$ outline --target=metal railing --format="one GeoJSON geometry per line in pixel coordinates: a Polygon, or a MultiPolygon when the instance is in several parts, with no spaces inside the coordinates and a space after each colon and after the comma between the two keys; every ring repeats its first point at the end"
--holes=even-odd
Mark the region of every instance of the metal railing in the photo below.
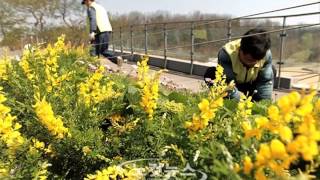
{"type": "MultiPolygon", "coordinates": [[[[320,15],[320,12],[315,12],[296,14],[292,14],[273,16],[254,17],[256,16],[291,9],[318,4],[320,4],[320,2],[315,2],[286,8],[259,13],[228,19],[215,19],[196,21],[181,21],[175,22],[151,23],[131,25],[128,27],[115,27],[111,37],[111,44],[113,51],[120,48],[120,52],[123,54],[125,48],[130,50],[130,55],[134,54],[136,50],[143,51],[142,53],[147,54],[151,51],[161,53],[164,59],[163,68],[167,67],[168,54],[170,50],[189,49],[190,74],[193,74],[193,68],[196,57],[195,49],[201,46],[201,47],[230,41],[234,39],[245,37],[240,35],[234,35],[233,32],[239,32],[235,29],[245,27],[247,26],[241,26],[242,21],[259,20],[282,19],[282,25],[275,29],[267,30],[267,34],[279,33],[279,48],[275,49],[279,52],[279,58],[277,63],[278,67],[278,79],[280,79],[282,71],[282,67],[284,64],[284,60],[285,44],[288,32],[299,29],[316,27],[320,25],[319,23],[309,24],[303,25],[287,26],[287,22],[288,18],[300,17],[305,16],[320,15]],[[214,26],[209,28],[225,28],[225,37],[211,40],[207,40],[203,42],[196,41],[196,33],[200,26],[214,26]],[[169,46],[171,38],[169,36],[169,32],[176,33],[188,32],[189,39],[187,44],[178,44],[174,46],[169,46]],[[150,43],[153,42],[157,42],[158,46],[152,50],[150,43]],[[160,35],[160,38],[152,41],[151,38],[155,38],[160,35]],[[162,47],[158,44],[162,43],[162,47]],[[139,48],[137,44],[141,44],[139,48]],[[221,27],[214,27],[219,26],[221,27]]],[[[278,88],[280,85],[280,81],[278,81],[278,88]]],[[[275,28],[277,26],[271,26],[271,28],[275,28]]]]}

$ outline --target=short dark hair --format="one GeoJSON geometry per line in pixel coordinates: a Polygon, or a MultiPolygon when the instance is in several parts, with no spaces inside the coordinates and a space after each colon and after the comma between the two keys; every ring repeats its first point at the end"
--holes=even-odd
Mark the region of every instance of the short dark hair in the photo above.
{"type": "MultiPolygon", "coordinates": [[[[82,0],[81,4],[83,4],[81,5],[85,4],[86,0],[82,0]]],[[[87,0],[90,1],[94,2],[94,0],[87,0]]]]}
{"type": "Polygon", "coordinates": [[[269,34],[265,33],[266,31],[263,29],[255,28],[250,30],[243,35],[247,36],[246,35],[256,34],[256,35],[255,35],[244,37],[241,39],[241,43],[240,48],[243,52],[245,54],[250,54],[254,59],[259,60],[265,57],[267,51],[270,47],[271,46],[271,42],[269,34]],[[258,33],[264,33],[262,34],[257,34],[258,33]]]}

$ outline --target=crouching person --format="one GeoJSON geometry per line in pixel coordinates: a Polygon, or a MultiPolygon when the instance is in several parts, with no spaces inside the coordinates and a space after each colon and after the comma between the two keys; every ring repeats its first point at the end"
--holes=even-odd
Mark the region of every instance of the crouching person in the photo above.
{"type": "MultiPolygon", "coordinates": [[[[233,80],[235,84],[235,88],[228,93],[228,97],[233,99],[234,98],[238,100],[240,99],[240,93],[251,96],[254,101],[259,101],[265,99],[272,99],[273,83],[273,79],[274,75],[272,65],[272,57],[270,49],[271,43],[270,38],[266,31],[262,29],[251,29],[243,35],[246,37],[229,42],[222,47],[218,54],[218,62],[224,69],[224,74],[226,75],[227,83],[233,80]]],[[[209,78],[212,79],[214,78],[213,69],[214,68],[210,67],[205,74],[205,79],[209,78]]]]}

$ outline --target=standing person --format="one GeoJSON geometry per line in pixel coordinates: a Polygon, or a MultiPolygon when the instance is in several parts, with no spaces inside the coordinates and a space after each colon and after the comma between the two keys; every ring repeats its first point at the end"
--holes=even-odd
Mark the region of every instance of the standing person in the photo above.
{"type": "Polygon", "coordinates": [[[112,60],[117,59],[113,57],[112,56],[112,55],[108,53],[109,40],[110,32],[112,32],[112,26],[111,26],[107,12],[104,7],[96,3],[95,0],[82,0],[82,4],[86,5],[88,9],[87,10],[89,21],[90,34],[89,35],[91,42],[91,44],[95,46],[95,49],[89,53],[93,56],[98,56],[102,55],[112,60]]]}
{"type": "MultiPolygon", "coordinates": [[[[253,100],[257,101],[265,99],[272,99],[273,79],[274,75],[272,65],[272,57],[270,49],[271,41],[269,36],[264,29],[252,29],[245,33],[243,38],[232,41],[224,45],[218,54],[218,63],[224,68],[224,72],[226,76],[227,82],[234,81],[235,83],[235,87],[232,91],[228,93],[228,98],[234,98],[239,100],[240,96],[240,91],[246,95],[252,96],[253,100]]],[[[209,68],[205,74],[205,78],[213,78],[214,74],[213,68],[209,68]]]]}

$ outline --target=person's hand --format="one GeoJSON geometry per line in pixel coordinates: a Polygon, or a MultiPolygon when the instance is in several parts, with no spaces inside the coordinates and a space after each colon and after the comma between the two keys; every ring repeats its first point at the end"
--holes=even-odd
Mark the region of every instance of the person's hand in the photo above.
{"type": "Polygon", "coordinates": [[[95,33],[93,32],[89,34],[90,40],[94,40],[95,38],[95,33]]]}

